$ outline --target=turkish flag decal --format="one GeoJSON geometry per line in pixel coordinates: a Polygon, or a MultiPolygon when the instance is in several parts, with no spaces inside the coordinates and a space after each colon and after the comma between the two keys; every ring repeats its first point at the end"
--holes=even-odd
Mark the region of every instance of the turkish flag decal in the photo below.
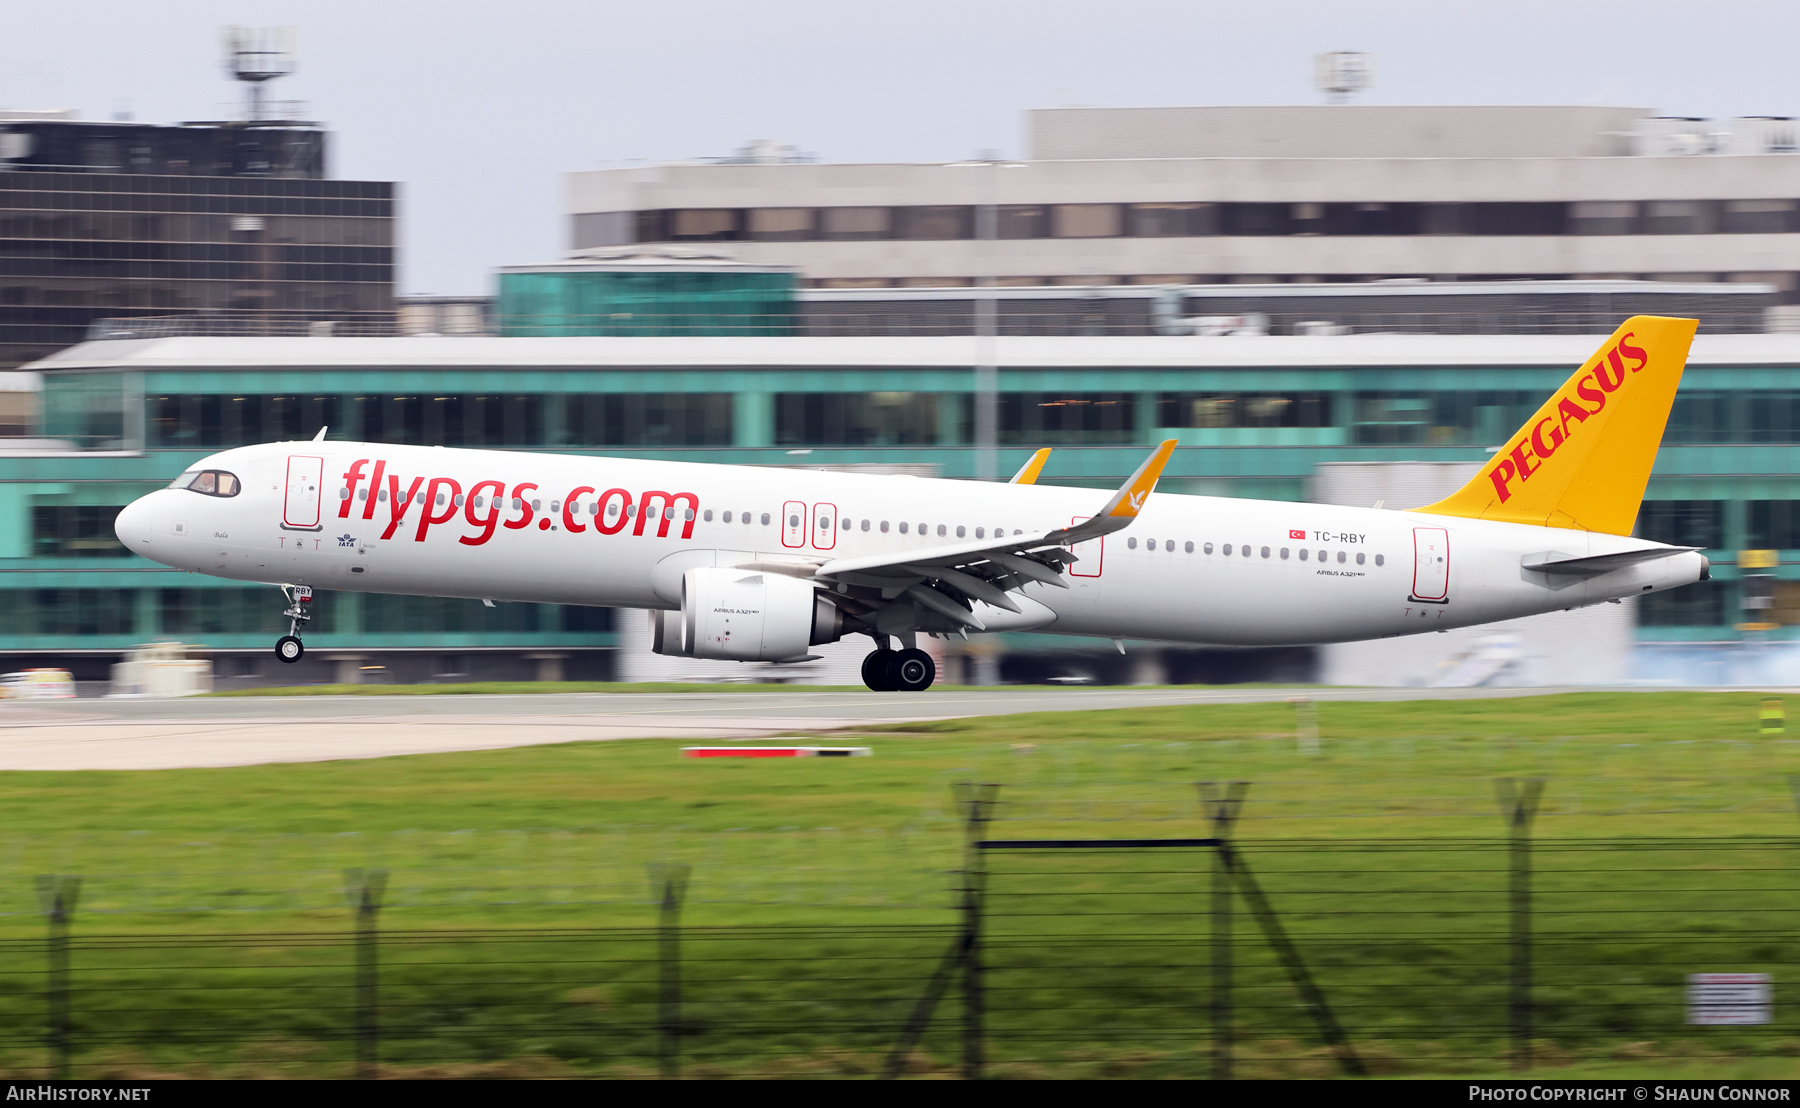
{"type": "Polygon", "coordinates": [[[1288,533],[1290,539],[1295,540],[1304,540],[1307,536],[1307,532],[1303,530],[1296,530],[1290,529],[1288,533]]]}

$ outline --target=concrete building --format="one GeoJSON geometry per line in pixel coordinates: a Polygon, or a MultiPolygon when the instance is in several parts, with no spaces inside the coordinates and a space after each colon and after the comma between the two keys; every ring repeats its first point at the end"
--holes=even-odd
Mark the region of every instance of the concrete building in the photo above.
{"type": "Polygon", "coordinates": [[[1568,107],[1334,107],[1053,109],[1029,113],[1029,154],[1019,162],[848,165],[747,158],[572,173],[566,178],[570,257],[630,244],[726,243],[747,264],[797,266],[811,288],[966,286],[991,278],[1001,285],[1197,284],[1428,279],[1664,279],[1774,284],[1786,303],[1800,303],[1800,164],[1793,120],[1768,118],[1715,121],[1656,118],[1649,109],[1568,107]]]}

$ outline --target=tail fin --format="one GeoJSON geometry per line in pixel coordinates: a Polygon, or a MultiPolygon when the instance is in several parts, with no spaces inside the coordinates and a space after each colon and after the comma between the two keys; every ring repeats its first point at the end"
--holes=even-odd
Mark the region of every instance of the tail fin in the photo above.
{"type": "Polygon", "coordinates": [[[1435,514],[1627,535],[1631,533],[1698,323],[1694,320],[1634,315],[1512,436],[1477,476],[1451,497],[1415,510],[1435,514]]]}

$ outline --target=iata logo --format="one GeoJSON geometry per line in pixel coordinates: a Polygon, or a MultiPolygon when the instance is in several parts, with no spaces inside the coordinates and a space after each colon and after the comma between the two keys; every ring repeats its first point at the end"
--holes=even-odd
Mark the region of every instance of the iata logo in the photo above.
{"type": "Polygon", "coordinates": [[[1499,458],[1489,473],[1499,499],[1503,503],[1510,499],[1512,481],[1527,482],[1541,467],[1540,462],[1549,458],[1569,440],[1586,420],[1601,413],[1606,406],[1608,396],[1619,389],[1630,373],[1637,373],[1648,366],[1647,351],[1631,344],[1634,334],[1628,331],[1597,363],[1594,371],[1582,375],[1575,383],[1574,396],[1563,394],[1558,397],[1555,413],[1537,419],[1530,431],[1499,458]],[[1585,407],[1576,400],[1588,402],[1592,407],[1585,407]],[[1636,364],[1626,365],[1626,359],[1632,359],[1636,364]]]}
{"type": "Polygon", "coordinates": [[[356,540],[352,535],[346,533],[337,538],[338,545],[341,547],[354,547],[356,540]]]}

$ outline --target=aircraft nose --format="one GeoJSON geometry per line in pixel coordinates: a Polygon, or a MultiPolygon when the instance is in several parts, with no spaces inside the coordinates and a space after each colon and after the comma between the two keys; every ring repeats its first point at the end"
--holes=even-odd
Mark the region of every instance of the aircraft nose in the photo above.
{"type": "Polygon", "coordinates": [[[115,534],[126,547],[136,553],[146,553],[151,536],[151,509],[148,503],[151,497],[146,495],[123,507],[115,519],[114,528],[115,534]]]}

